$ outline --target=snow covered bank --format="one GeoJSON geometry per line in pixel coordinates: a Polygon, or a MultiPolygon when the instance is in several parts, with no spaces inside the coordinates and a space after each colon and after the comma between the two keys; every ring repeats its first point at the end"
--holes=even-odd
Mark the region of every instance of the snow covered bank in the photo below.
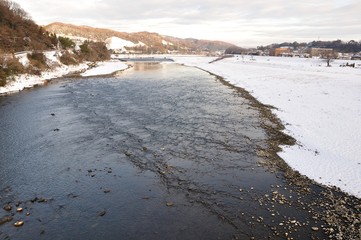
{"type": "Polygon", "coordinates": [[[181,57],[173,58],[176,62],[191,66],[196,66],[221,76],[231,83],[246,89],[262,103],[272,105],[278,108],[274,112],[283,122],[286,128],[285,132],[294,137],[298,142],[297,146],[283,147],[283,151],[278,154],[293,168],[312,179],[324,185],[335,186],[357,197],[361,198],[361,69],[361,61],[353,61],[357,68],[345,67],[338,67],[352,62],[345,60],[338,60],[331,63],[332,67],[326,67],[326,62],[318,59],[286,58],[238,56],[209,64],[212,58],[202,57],[181,57]]]}
{"type": "Polygon", "coordinates": [[[9,81],[7,85],[4,87],[0,87],[0,95],[3,94],[18,92],[23,90],[26,88],[30,88],[37,85],[42,85],[48,80],[55,78],[61,77],[67,74],[74,72],[80,71],[86,69],[88,66],[85,64],[79,64],[81,65],[73,66],[66,66],[64,65],[56,68],[50,71],[43,72],[40,76],[27,74],[23,74],[15,77],[14,81],[9,81]]]}
{"type": "Polygon", "coordinates": [[[114,72],[127,69],[129,67],[126,63],[116,60],[112,61],[102,62],[98,62],[96,67],[90,69],[81,74],[81,76],[86,77],[90,76],[103,75],[114,73],[114,72]]]}
{"type": "MultiPolygon", "coordinates": [[[[115,60],[104,62],[98,62],[96,67],[89,69],[88,70],[89,66],[85,63],[77,65],[71,66],[67,66],[61,63],[59,59],[59,53],[56,51],[43,52],[47,59],[47,64],[50,66],[54,66],[52,70],[42,72],[40,76],[27,74],[24,74],[14,77],[14,80],[10,80],[5,87],[0,87],[0,95],[4,94],[17,92],[21,91],[26,88],[30,88],[37,85],[42,85],[48,80],[61,77],[71,73],[78,72],[84,72],[80,75],[84,76],[90,76],[110,74],[114,72],[128,68],[128,65],[122,62],[115,60]]],[[[29,61],[27,57],[27,52],[22,53],[15,56],[19,59],[19,62],[25,66],[29,65],[29,61]]]]}

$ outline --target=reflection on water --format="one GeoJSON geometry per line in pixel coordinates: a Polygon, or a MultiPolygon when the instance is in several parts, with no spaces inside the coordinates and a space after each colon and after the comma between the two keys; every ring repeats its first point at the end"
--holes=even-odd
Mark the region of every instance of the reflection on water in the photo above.
{"type": "Polygon", "coordinates": [[[223,85],[212,76],[196,69],[170,64],[135,64],[133,68],[114,77],[67,80],[41,88],[0,99],[0,177],[1,205],[9,203],[12,207],[11,211],[0,210],[0,217],[12,215],[13,220],[0,225],[0,239],[56,239],[230,239],[236,236],[242,239],[254,236],[258,239],[273,235],[271,229],[263,222],[258,220],[258,215],[270,223],[273,219],[266,206],[261,207],[256,198],[270,192],[270,184],[282,185],[282,180],[258,165],[257,148],[266,146],[265,132],[260,126],[259,113],[233,90],[223,85]],[[26,222],[20,229],[11,225],[18,220],[26,222]],[[16,212],[16,206],[22,207],[24,212],[16,212]]]}

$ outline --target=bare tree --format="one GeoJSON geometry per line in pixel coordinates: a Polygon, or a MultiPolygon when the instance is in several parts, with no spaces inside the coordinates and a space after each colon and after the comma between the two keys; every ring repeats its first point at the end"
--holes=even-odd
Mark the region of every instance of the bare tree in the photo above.
{"type": "Polygon", "coordinates": [[[327,67],[331,67],[331,64],[330,64],[333,60],[337,58],[337,53],[334,51],[331,52],[323,55],[322,54],[322,58],[326,60],[327,66],[327,67]]]}
{"type": "Polygon", "coordinates": [[[11,2],[11,8],[10,8],[14,13],[16,15],[24,20],[31,20],[31,18],[29,14],[24,10],[23,10],[19,4],[15,2],[11,2]]]}
{"type": "Polygon", "coordinates": [[[0,4],[3,6],[7,7],[8,9],[12,11],[15,16],[19,17],[24,20],[31,20],[31,18],[29,14],[24,10],[21,7],[18,3],[8,0],[0,0],[0,4]]]}

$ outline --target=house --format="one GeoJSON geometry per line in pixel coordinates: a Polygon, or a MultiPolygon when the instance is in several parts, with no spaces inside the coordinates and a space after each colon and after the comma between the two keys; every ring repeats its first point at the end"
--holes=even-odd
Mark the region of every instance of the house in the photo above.
{"type": "Polygon", "coordinates": [[[281,47],[279,48],[274,48],[270,49],[269,55],[272,56],[288,56],[292,54],[292,48],[290,47],[281,47]]]}
{"type": "Polygon", "coordinates": [[[331,48],[308,48],[306,51],[306,53],[310,54],[311,57],[320,57],[324,58],[329,57],[336,57],[337,55],[337,53],[331,48]]]}
{"type": "Polygon", "coordinates": [[[351,58],[351,60],[361,60],[361,52],[357,54],[354,54],[351,58]]]}

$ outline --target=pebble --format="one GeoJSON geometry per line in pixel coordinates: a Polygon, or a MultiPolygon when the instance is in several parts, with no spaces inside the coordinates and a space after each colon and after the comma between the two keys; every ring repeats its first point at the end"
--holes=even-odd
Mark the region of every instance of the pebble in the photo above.
{"type": "Polygon", "coordinates": [[[19,207],[15,210],[18,212],[22,212],[23,210],[23,208],[19,207]]]}
{"type": "Polygon", "coordinates": [[[320,229],[317,227],[312,227],[313,232],[314,231],[318,231],[320,229]]]}
{"type": "Polygon", "coordinates": [[[173,202],[167,202],[166,205],[167,207],[171,207],[175,205],[174,204],[173,202]]]}
{"type": "Polygon", "coordinates": [[[24,221],[18,221],[14,223],[15,228],[16,227],[20,227],[24,225],[24,221]]]}
{"type": "Polygon", "coordinates": [[[104,210],[100,211],[98,214],[98,216],[102,216],[101,217],[105,215],[106,213],[106,211],[104,210]]]}
{"type": "Polygon", "coordinates": [[[0,219],[0,225],[5,224],[3,223],[9,222],[13,220],[13,217],[11,216],[6,216],[0,219]]]}
{"type": "Polygon", "coordinates": [[[12,210],[12,206],[9,204],[5,204],[7,205],[4,205],[3,209],[6,211],[11,211],[12,210]]]}

